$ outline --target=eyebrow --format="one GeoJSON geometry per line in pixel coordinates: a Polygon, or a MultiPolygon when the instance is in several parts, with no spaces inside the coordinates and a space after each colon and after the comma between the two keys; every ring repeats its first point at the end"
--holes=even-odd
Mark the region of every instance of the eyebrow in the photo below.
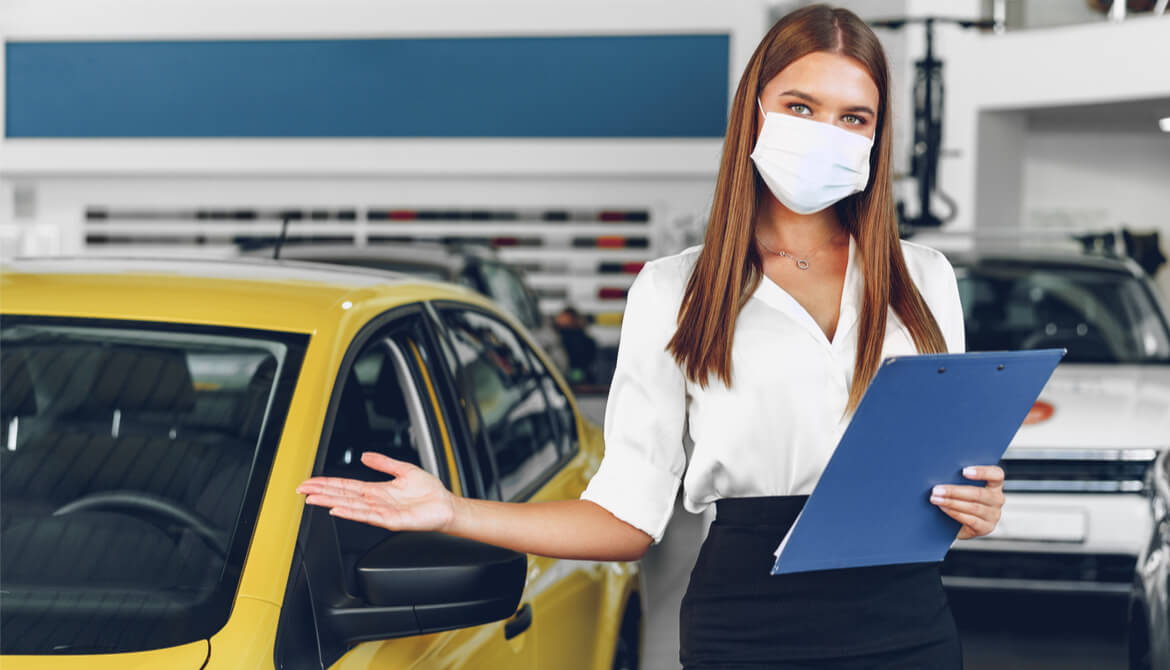
{"type": "MultiPolygon", "coordinates": [[[[782,96],[790,96],[799,98],[818,105],[821,104],[819,100],[812,96],[799,90],[791,89],[779,94],[782,96]]],[[[867,106],[861,105],[855,105],[845,109],[846,112],[864,112],[876,117],[875,112],[867,106]]]]}

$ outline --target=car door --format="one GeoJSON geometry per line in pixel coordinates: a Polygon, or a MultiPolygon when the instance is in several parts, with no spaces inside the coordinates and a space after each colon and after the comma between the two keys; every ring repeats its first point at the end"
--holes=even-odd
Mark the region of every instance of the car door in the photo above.
{"type": "MultiPolygon", "coordinates": [[[[463,486],[451,452],[433,381],[433,349],[420,305],[392,311],[368,326],[354,341],[339,370],[313,474],[377,481],[389,478],[364,466],[360,461],[362,451],[375,451],[416,464],[437,476],[457,494],[463,486]]],[[[321,508],[308,507],[305,514],[313,517],[306,537],[300,538],[277,641],[277,668],[303,667],[348,669],[380,667],[509,668],[532,667],[536,647],[525,637],[506,634],[504,621],[449,632],[359,643],[348,649],[318,624],[316,613],[328,598],[320,581],[338,580],[347,594],[355,594],[354,565],[366,552],[395,533],[381,528],[334,517],[321,508]],[[298,573],[295,565],[298,560],[310,567],[298,573]],[[324,569],[339,573],[321,578],[324,569]],[[311,556],[319,551],[325,558],[311,556]]]]}
{"type": "MultiPolygon", "coordinates": [[[[447,302],[435,304],[450,380],[459,397],[465,438],[458,446],[466,453],[463,459],[474,465],[478,489],[484,497],[513,502],[563,499],[577,496],[585,483],[579,478],[559,477],[577,452],[576,422],[573,407],[540,358],[519,333],[498,316],[485,309],[447,302]]],[[[540,668],[595,668],[594,660],[599,651],[597,647],[605,573],[599,562],[562,560],[529,555],[529,575],[521,608],[530,618],[537,641],[540,668]]]]}

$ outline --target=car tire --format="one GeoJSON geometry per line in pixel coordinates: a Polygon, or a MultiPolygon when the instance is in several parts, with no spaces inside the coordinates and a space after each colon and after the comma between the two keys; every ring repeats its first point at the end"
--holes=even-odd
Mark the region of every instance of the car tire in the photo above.
{"type": "Polygon", "coordinates": [[[614,653],[612,665],[612,670],[638,670],[640,661],[640,643],[642,623],[642,618],[639,604],[635,596],[628,605],[622,620],[614,653]]]}

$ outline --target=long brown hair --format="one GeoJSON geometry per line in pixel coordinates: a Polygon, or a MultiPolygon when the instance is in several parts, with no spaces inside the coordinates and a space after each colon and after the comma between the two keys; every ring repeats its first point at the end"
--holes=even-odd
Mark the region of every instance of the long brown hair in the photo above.
{"type": "Polygon", "coordinates": [[[946,346],[938,324],[911,279],[902,254],[892,197],[889,76],[885,54],[873,31],[851,11],[813,4],[786,15],[769,30],[753,53],[740,80],[732,104],[711,210],[703,245],[677,315],[678,328],[666,348],[691,380],[705,387],[711,372],[731,386],[732,344],[737,316],[757,287],[763,274],[762,260],[752,240],[758,198],[766,191],[750,160],[758,132],[755,100],[765,85],[792,62],[814,51],[832,52],[855,59],[867,69],[880,94],[876,133],[870,159],[870,182],[866,189],[835,204],[840,222],[856,239],[863,267],[864,291],[858,323],[858,348],[846,412],[853,412],[878,368],[890,305],[906,326],[919,352],[946,352],[946,346]]]}

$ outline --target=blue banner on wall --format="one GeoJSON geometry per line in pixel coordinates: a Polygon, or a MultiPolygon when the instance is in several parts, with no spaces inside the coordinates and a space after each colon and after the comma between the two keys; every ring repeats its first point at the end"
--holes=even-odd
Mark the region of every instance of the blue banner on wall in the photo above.
{"type": "Polygon", "coordinates": [[[209,137],[619,137],[723,137],[727,119],[729,42],[727,34],[617,36],[320,40],[113,42],[6,42],[6,136],[10,138],[209,137]]]}

